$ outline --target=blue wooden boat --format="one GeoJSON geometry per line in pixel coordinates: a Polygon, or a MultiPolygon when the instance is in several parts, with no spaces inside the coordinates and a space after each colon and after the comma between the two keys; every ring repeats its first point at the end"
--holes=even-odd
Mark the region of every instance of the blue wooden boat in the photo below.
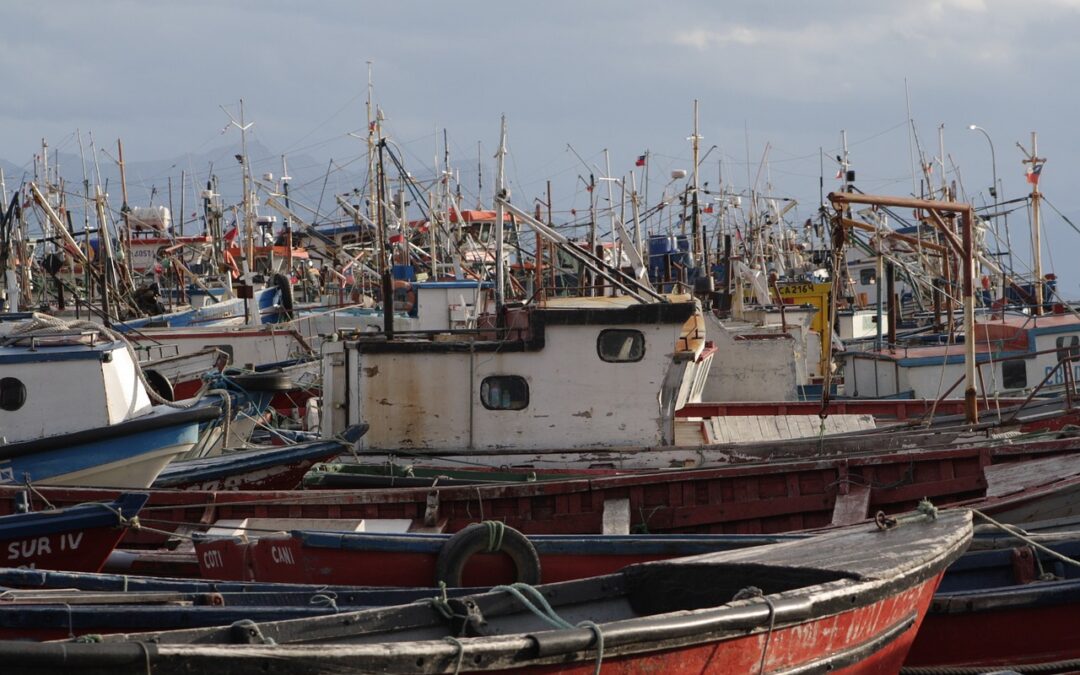
{"type": "Polygon", "coordinates": [[[350,451],[352,445],[361,438],[368,428],[366,424],[349,427],[339,439],[320,440],[281,447],[266,447],[232,452],[212,457],[173,462],[162,471],[153,484],[154,488],[193,490],[289,490],[297,487],[307,472],[313,465],[350,451]]]}
{"type": "MultiPolygon", "coordinates": [[[[951,566],[944,577],[905,664],[909,668],[924,668],[942,672],[985,671],[1018,668],[1025,672],[1074,672],[1080,669],[1080,641],[1077,637],[1077,618],[1080,614],[1080,569],[1012,537],[997,534],[978,536],[974,545],[990,550],[972,550],[951,566]]],[[[1062,532],[1033,534],[1032,538],[1057,553],[1073,560],[1080,559],[1080,528],[1074,527],[1062,532]]],[[[1038,524],[1027,528],[1027,532],[1034,533],[1044,528],[1038,524]]]]}

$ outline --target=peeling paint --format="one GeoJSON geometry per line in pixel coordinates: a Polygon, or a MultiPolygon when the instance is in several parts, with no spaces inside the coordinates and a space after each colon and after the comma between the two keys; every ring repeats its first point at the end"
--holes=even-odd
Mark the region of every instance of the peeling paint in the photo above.
{"type": "Polygon", "coordinates": [[[592,412],[589,410],[585,410],[574,414],[572,416],[577,417],[588,418],[586,419],[592,418],[592,412]]]}

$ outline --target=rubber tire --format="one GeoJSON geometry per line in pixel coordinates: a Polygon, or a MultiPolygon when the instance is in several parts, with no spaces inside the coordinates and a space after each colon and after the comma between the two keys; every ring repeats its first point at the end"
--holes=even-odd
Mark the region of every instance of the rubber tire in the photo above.
{"type": "MultiPolygon", "coordinates": [[[[440,550],[436,563],[435,583],[445,582],[447,587],[460,587],[464,569],[468,561],[474,554],[487,551],[489,536],[488,527],[481,523],[474,523],[459,531],[446,541],[440,550]]],[[[541,563],[534,545],[519,530],[506,526],[499,552],[509,555],[517,570],[516,581],[532,585],[541,584],[541,563]]]]}
{"type": "Polygon", "coordinates": [[[175,401],[175,393],[172,385],[167,378],[154,369],[144,369],[144,375],[147,382],[154,391],[163,399],[170,402],[175,401]]]}
{"type": "Polygon", "coordinates": [[[294,305],[294,300],[293,287],[289,278],[284,275],[279,273],[274,275],[272,279],[272,284],[279,290],[279,302],[284,312],[283,319],[290,320],[295,317],[293,313],[294,305]]]}

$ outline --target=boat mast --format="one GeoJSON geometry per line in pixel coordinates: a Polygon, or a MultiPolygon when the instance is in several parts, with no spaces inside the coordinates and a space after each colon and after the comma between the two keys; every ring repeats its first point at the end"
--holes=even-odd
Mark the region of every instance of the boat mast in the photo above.
{"type": "Polygon", "coordinates": [[[246,132],[254,123],[245,123],[243,98],[239,102],[240,118],[238,122],[223,106],[218,106],[230,117],[230,123],[240,129],[241,135],[241,156],[240,161],[242,169],[242,187],[243,193],[241,205],[241,209],[243,216],[246,247],[242,268],[246,280],[250,280],[249,274],[254,271],[254,233],[251,203],[251,179],[249,175],[249,163],[246,142],[246,132]]]}
{"type": "Polygon", "coordinates": [[[501,323],[501,310],[504,299],[504,263],[503,259],[504,237],[504,220],[505,214],[504,201],[509,199],[509,191],[505,186],[505,160],[507,127],[505,114],[501,119],[501,127],[499,148],[496,155],[497,165],[495,191],[496,221],[495,262],[496,290],[495,295],[496,317],[497,322],[501,323]]]}
{"type": "Polygon", "coordinates": [[[693,103],[693,134],[690,139],[692,143],[692,204],[691,217],[692,221],[691,230],[693,241],[692,246],[693,264],[697,268],[701,262],[703,251],[703,243],[701,239],[701,231],[699,209],[699,156],[701,136],[698,131],[698,110],[699,102],[695,99],[693,103]]]}
{"type": "Polygon", "coordinates": [[[1032,185],[1031,192],[1031,221],[1034,287],[1035,301],[1034,314],[1039,315],[1043,314],[1044,296],[1041,251],[1041,194],[1038,188],[1038,182],[1041,170],[1041,164],[1047,160],[1038,157],[1037,144],[1037,134],[1033,130],[1031,134],[1032,148],[1030,153],[1017,142],[1017,146],[1028,156],[1021,162],[1030,165],[1027,172],[1028,180],[1032,185]]]}

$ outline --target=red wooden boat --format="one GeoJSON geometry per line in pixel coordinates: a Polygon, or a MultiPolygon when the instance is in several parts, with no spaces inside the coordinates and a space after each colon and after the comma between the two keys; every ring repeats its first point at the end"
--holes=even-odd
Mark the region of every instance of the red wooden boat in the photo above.
{"type": "Polygon", "coordinates": [[[125,525],[136,516],[148,497],[146,493],[125,493],[110,503],[86,503],[66,508],[13,514],[0,517],[0,559],[4,566],[72,571],[98,572],[125,532],[125,525]]]}
{"type": "Polygon", "coordinates": [[[483,594],[318,617],[216,628],[103,636],[100,643],[0,643],[0,661],[15,672],[63,667],[68,672],[92,667],[112,673],[251,672],[275,674],[345,672],[361,668],[370,672],[438,673],[458,670],[520,672],[625,673],[779,672],[894,673],[900,668],[945,568],[963,552],[971,537],[970,512],[958,510],[941,513],[935,521],[920,515],[904,519],[898,527],[883,530],[870,523],[843,528],[813,538],[628,567],[616,574],[551,585],[499,587],[483,594]]]}
{"type": "MultiPolygon", "coordinates": [[[[1072,437],[1030,443],[821,457],[796,461],[739,464],[720,468],[659,472],[522,484],[349,491],[153,491],[143,521],[161,531],[200,531],[219,520],[241,521],[246,518],[323,519],[407,519],[431,531],[455,532],[479,520],[498,520],[527,534],[590,533],[618,531],[604,527],[605,515],[621,523],[621,530],[645,533],[780,533],[861,521],[879,510],[892,514],[913,508],[924,496],[938,505],[1015,493],[1080,473],[1080,457],[1068,456],[1078,442],[1072,437]],[[1052,464],[1034,465],[1028,460],[1045,457],[1052,464]]],[[[116,490],[42,487],[39,491],[56,505],[115,499],[116,490]]],[[[158,548],[167,542],[167,536],[146,529],[128,532],[123,545],[129,548],[158,548]]],[[[13,511],[18,488],[0,486],[0,513],[13,511]]]]}
{"type": "Polygon", "coordinates": [[[266,536],[250,541],[243,537],[196,537],[195,544],[201,578],[208,579],[304,584],[416,587],[432,586],[441,581],[450,587],[488,587],[500,583],[549,583],[614,573],[627,565],[711,552],[735,547],[761,545],[782,540],[785,536],[679,535],[534,535],[529,537],[491,522],[473,524],[454,534],[343,532],[296,531],[287,534],[266,536]]]}

